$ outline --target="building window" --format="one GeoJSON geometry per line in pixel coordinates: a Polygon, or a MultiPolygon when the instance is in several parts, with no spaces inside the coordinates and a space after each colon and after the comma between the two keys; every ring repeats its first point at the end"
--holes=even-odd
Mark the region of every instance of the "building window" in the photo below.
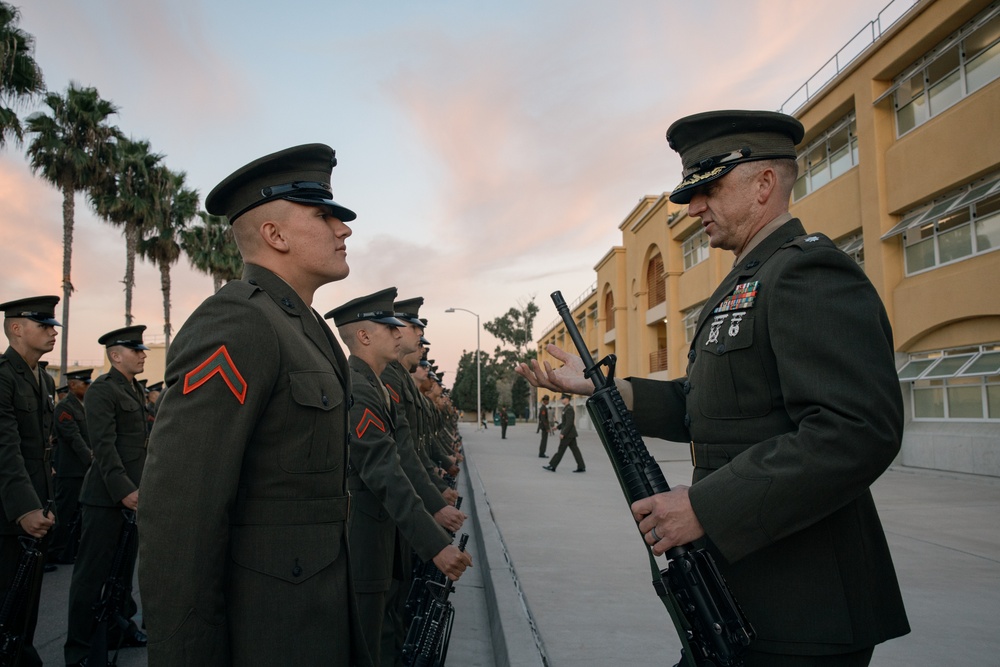
{"type": "Polygon", "coordinates": [[[699,230],[684,240],[682,244],[685,270],[687,270],[708,258],[709,252],[709,237],[703,228],[699,230]]]}
{"type": "Polygon", "coordinates": [[[604,304],[605,316],[605,332],[609,332],[615,329],[615,323],[614,300],[613,293],[609,291],[606,295],[604,304]]]}
{"type": "Polygon", "coordinates": [[[937,46],[896,79],[890,91],[894,98],[898,137],[903,135],[1000,77],[1000,3],[993,3],[988,9],[937,46]]]}
{"type": "Polygon", "coordinates": [[[852,112],[834,124],[806,147],[797,157],[799,176],[793,189],[793,201],[797,201],[841,175],[858,164],[858,141],[856,131],[856,114],[852,112]]]}
{"type": "Polygon", "coordinates": [[[863,235],[859,233],[844,239],[838,243],[838,247],[847,254],[863,269],[864,267],[864,250],[863,235]]]}
{"type": "Polygon", "coordinates": [[[935,421],[947,420],[974,421],[1000,421],[1000,343],[982,346],[925,353],[915,355],[898,371],[900,382],[912,382],[911,405],[914,420],[935,421]]]}
{"type": "Polygon", "coordinates": [[[651,258],[647,266],[646,278],[647,280],[647,294],[648,302],[647,309],[651,309],[655,306],[665,302],[665,279],[662,255],[658,254],[651,258]]]}
{"type": "Polygon", "coordinates": [[[682,313],[685,332],[685,340],[687,344],[690,344],[694,338],[698,320],[704,303],[686,310],[682,313]]]}
{"type": "Polygon", "coordinates": [[[886,234],[883,239],[902,233],[906,275],[912,275],[973,256],[996,250],[1000,245],[1000,175],[994,175],[949,194],[933,203],[905,216],[903,221],[886,234]]]}

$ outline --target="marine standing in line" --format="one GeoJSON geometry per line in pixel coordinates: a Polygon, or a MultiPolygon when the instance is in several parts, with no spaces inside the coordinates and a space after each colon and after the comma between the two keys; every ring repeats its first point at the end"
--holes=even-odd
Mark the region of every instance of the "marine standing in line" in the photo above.
{"type": "Polygon", "coordinates": [[[69,564],[74,562],[77,544],[70,545],[70,525],[82,519],[77,515],[80,511],[79,499],[85,475],[91,464],[93,456],[90,444],[83,400],[90,385],[93,369],[82,369],[66,374],[68,394],[56,405],[54,419],[56,438],[56,475],[54,479],[56,511],[59,518],[53,531],[51,544],[52,562],[69,564]]]}
{"type": "MultiPolygon", "coordinates": [[[[54,311],[59,298],[55,296],[40,296],[0,304],[5,316],[3,328],[10,345],[0,357],[0,507],[3,511],[3,522],[0,526],[0,593],[6,593],[15,577],[18,561],[23,549],[17,537],[28,535],[39,540],[37,547],[44,555],[47,549],[46,537],[57,519],[53,513],[42,510],[53,497],[52,479],[49,468],[49,443],[52,436],[55,382],[40,366],[39,358],[53,349],[56,337],[54,311]]],[[[24,629],[22,643],[16,665],[33,666],[42,664],[33,643],[42,581],[42,557],[33,578],[22,617],[12,621],[24,629]]]]}
{"type": "MultiPolygon", "coordinates": [[[[803,125],[794,117],[767,111],[712,111],[679,119],[666,132],[670,146],[680,153],[684,172],[670,199],[700,219],[713,247],[732,251],[736,262],[702,309],[690,347],[686,377],[667,382],[635,378],[615,381],[642,434],[692,444],[693,483],[633,503],[633,515],[656,555],[678,545],[704,539],[757,634],[746,660],[746,667],[857,667],[869,664],[876,644],[907,633],[909,628],[891,557],[869,487],[898,454],[902,438],[903,408],[888,317],[876,291],[859,265],[822,234],[809,234],[787,209],[797,175],[796,148],[805,135],[803,125]]],[[[560,369],[521,364],[516,370],[534,384],[585,394],[593,393],[593,384],[582,375],[582,361],[550,345],[549,352],[565,365],[560,369]]]]}
{"type": "Polygon", "coordinates": [[[332,200],[331,171],[336,164],[334,151],[324,144],[311,144],[282,150],[249,163],[223,180],[205,199],[208,212],[227,216],[245,266],[242,279],[230,282],[196,308],[171,345],[161,400],[152,435],[140,512],[140,583],[149,638],[149,667],[230,666],[368,667],[372,664],[362,639],[351,581],[346,529],[350,503],[346,487],[348,409],[351,393],[348,362],[327,324],[311,306],[317,289],[348,276],[346,242],[355,213],[332,200]]]}
{"type": "MultiPolygon", "coordinates": [[[[401,467],[395,436],[395,409],[388,392],[379,377],[387,364],[398,358],[401,321],[395,318],[393,304],[397,289],[388,289],[352,300],[326,314],[335,321],[341,339],[349,349],[354,403],[350,410],[351,438],[349,484],[354,504],[349,526],[351,549],[366,556],[352,570],[365,637],[376,664],[395,665],[398,655],[381,655],[386,607],[394,573],[410,567],[410,561],[401,562],[397,530],[422,560],[430,560],[454,582],[471,564],[471,557],[451,544],[452,538],[430,515],[401,467]]],[[[401,644],[392,639],[384,642],[391,648],[401,644]]]]}
{"type": "MultiPolygon", "coordinates": [[[[148,440],[144,395],[136,376],[142,373],[148,348],[142,343],[145,326],[137,325],[114,330],[100,337],[98,343],[104,346],[112,369],[92,382],[84,401],[87,427],[94,459],[84,479],[80,497],[82,508],[82,532],[69,593],[68,626],[64,653],[67,666],[80,665],[88,656],[94,617],[94,606],[100,599],[102,589],[110,571],[125,520],[122,509],[136,511],[148,440]]],[[[123,617],[130,620],[138,610],[131,593],[132,574],[135,566],[135,545],[127,558],[124,577],[128,591],[123,617]]],[[[146,635],[131,621],[121,641],[122,646],[140,647],[146,645],[146,635]]],[[[117,646],[120,630],[114,626],[108,634],[108,646],[117,646]]]]}

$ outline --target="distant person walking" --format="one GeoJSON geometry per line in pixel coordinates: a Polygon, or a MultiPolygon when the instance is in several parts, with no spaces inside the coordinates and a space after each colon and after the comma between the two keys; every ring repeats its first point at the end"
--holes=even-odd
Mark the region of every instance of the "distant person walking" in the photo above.
{"type": "Polygon", "coordinates": [[[575,412],[570,402],[570,394],[562,394],[561,398],[563,406],[562,420],[559,426],[560,436],[560,442],[557,454],[552,457],[550,464],[543,467],[547,470],[555,472],[558,465],[564,455],[567,448],[571,450],[577,464],[577,468],[573,472],[581,473],[586,471],[585,464],[577,444],[577,431],[575,425],[575,412]]]}
{"type": "Polygon", "coordinates": [[[506,407],[500,407],[499,417],[501,430],[501,438],[504,439],[506,438],[506,432],[509,420],[508,413],[506,407]]]}
{"type": "Polygon", "coordinates": [[[550,429],[549,413],[548,406],[550,400],[548,395],[544,395],[541,400],[542,405],[540,406],[538,414],[538,424],[536,432],[541,432],[541,437],[538,458],[548,458],[546,453],[547,441],[550,429]]]}

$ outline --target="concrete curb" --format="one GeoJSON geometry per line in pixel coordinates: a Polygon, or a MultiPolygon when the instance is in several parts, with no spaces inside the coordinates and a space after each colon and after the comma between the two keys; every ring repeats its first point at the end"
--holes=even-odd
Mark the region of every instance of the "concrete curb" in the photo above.
{"type": "Polygon", "coordinates": [[[466,452],[463,508],[474,522],[478,560],[476,567],[481,568],[495,667],[546,667],[550,664],[533,618],[494,516],[478,471],[466,452]]]}

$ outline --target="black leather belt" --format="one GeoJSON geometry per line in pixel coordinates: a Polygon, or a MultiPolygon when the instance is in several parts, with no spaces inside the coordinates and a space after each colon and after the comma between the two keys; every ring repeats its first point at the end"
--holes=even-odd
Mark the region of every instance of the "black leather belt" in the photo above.
{"type": "Polygon", "coordinates": [[[727,464],[738,455],[753,446],[752,444],[705,444],[691,442],[691,456],[692,464],[696,467],[715,470],[727,464]]]}

